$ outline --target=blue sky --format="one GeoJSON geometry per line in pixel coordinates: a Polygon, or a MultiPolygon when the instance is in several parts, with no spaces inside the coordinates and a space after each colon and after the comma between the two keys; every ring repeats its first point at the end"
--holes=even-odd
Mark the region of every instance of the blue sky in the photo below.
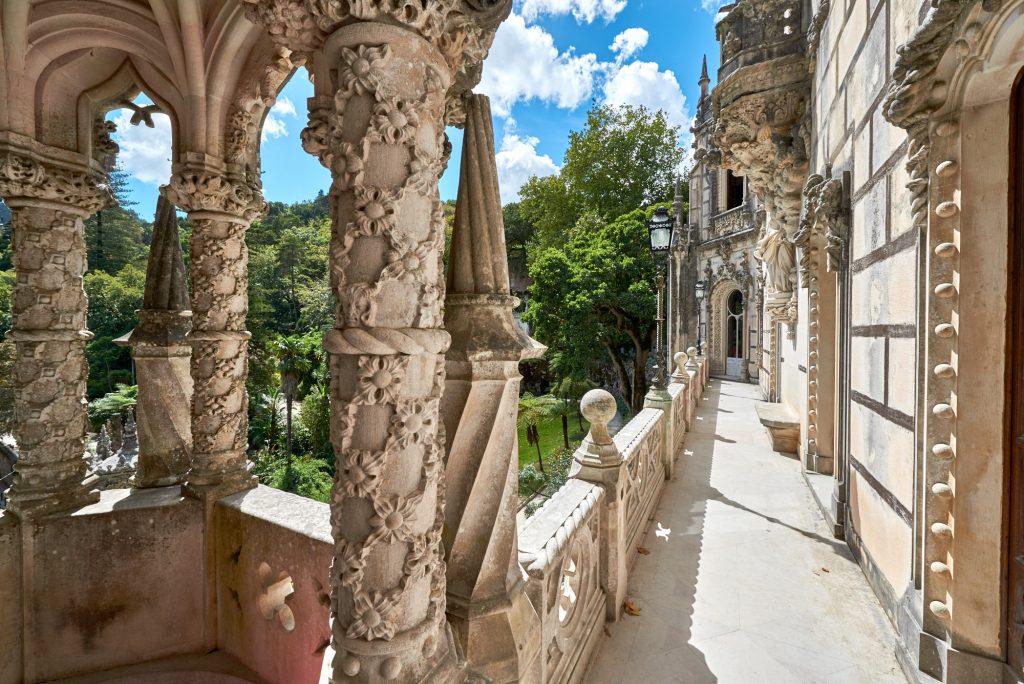
{"type": "MultiPolygon", "coordinates": [[[[716,0],[553,0],[516,0],[513,13],[499,30],[484,69],[483,79],[476,91],[491,96],[503,200],[514,201],[520,184],[532,175],[550,175],[562,162],[570,131],[581,129],[591,103],[638,104],[665,110],[670,121],[681,125],[689,152],[689,125],[700,92],[697,83],[702,55],[707,53],[712,79],[719,58],[713,25],[716,0]]],[[[283,90],[263,130],[262,158],[264,193],[268,200],[293,202],[312,198],[330,185],[329,175],[314,158],[302,151],[299,136],[305,121],[305,101],[313,92],[305,71],[300,69],[283,90]]],[[[155,116],[156,129],[129,126],[127,113],[123,109],[109,117],[119,121],[117,136],[121,145],[121,162],[132,176],[130,185],[139,213],[148,218],[154,211],[157,185],[166,182],[170,167],[170,127],[165,116],[155,116]]],[[[458,187],[459,131],[448,130],[455,146],[451,165],[441,181],[442,200],[454,198],[458,187]]]]}

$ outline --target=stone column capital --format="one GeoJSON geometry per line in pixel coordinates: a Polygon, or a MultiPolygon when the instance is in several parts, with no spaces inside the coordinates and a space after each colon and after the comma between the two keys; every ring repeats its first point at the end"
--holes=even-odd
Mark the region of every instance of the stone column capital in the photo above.
{"type": "Polygon", "coordinates": [[[264,216],[267,206],[260,186],[243,178],[236,178],[218,169],[207,166],[184,166],[176,169],[167,185],[161,186],[161,192],[165,198],[186,212],[208,212],[219,214],[223,217],[234,217],[249,222],[264,216]]]}
{"type": "Polygon", "coordinates": [[[464,120],[463,96],[479,82],[483,61],[489,50],[498,26],[510,14],[513,0],[432,0],[426,3],[405,0],[242,0],[246,15],[250,20],[267,28],[272,40],[306,58],[321,49],[329,35],[342,26],[362,21],[393,25],[419,35],[439,50],[455,77],[446,97],[446,123],[460,126],[464,120]]]}
{"type": "Polygon", "coordinates": [[[20,144],[7,139],[0,141],[0,195],[12,209],[22,206],[43,203],[58,205],[62,210],[79,215],[84,218],[112,204],[114,200],[106,184],[105,174],[86,163],[76,163],[77,154],[48,147],[27,139],[20,144]]]}

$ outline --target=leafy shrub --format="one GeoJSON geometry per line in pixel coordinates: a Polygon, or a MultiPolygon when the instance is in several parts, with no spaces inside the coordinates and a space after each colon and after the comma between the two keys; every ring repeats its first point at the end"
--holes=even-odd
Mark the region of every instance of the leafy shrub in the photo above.
{"type": "Polygon", "coordinates": [[[531,464],[527,464],[520,469],[519,478],[519,490],[520,506],[524,508],[527,515],[532,515],[544,500],[548,498],[566,483],[573,461],[576,445],[569,449],[561,448],[553,452],[546,461],[546,467],[544,472],[540,472],[531,464]]]}
{"type": "Polygon", "coordinates": [[[96,429],[115,416],[126,418],[129,412],[136,406],[138,389],[136,385],[117,384],[115,391],[106,394],[88,404],[88,413],[90,421],[96,429]]]}
{"type": "Polygon", "coordinates": [[[259,478],[262,484],[318,501],[329,502],[332,478],[330,465],[324,460],[308,457],[294,457],[289,465],[284,456],[267,450],[262,450],[252,455],[253,471],[259,478]]]}

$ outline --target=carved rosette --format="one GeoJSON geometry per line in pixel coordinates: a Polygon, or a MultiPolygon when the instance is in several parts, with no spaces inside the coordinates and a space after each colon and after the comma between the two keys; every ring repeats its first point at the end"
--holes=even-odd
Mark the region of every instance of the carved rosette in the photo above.
{"type": "Polygon", "coordinates": [[[250,473],[246,457],[248,396],[245,387],[248,370],[248,333],[245,328],[248,308],[247,252],[245,233],[251,221],[264,213],[265,203],[258,188],[210,170],[183,169],[161,190],[166,198],[188,212],[193,228],[190,243],[190,265],[192,280],[191,372],[194,385],[192,407],[193,465],[187,482],[193,492],[215,490],[219,495],[255,486],[256,480],[250,473]]]}
{"type": "Polygon", "coordinates": [[[102,175],[89,171],[80,171],[42,161],[29,153],[7,149],[0,153],[0,192],[12,210],[12,255],[17,278],[12,300],[13,325],[8,337],[15,342],[17,360],[14,371],[15,399],[15,435],[21,452],[10,497],[10,510],[21,516],[41,515],[85,504],[98,498],[86,476],[84,439],[88,423],[85,398],[88,367],[85,356],[87,300],[82,284],[87,262],[83,219],[107,203],[111,196],[101,186],[102,175]]]}
{"type": "Polygon", "coordinates": [[[444,352],[451,338],[442,328],[444,288],[442,266],[444,224],[437,186],[445,154],[443,113],[450,71],[437,49],[408,31],[383,24],[356,24],[336,30],[316,58],[316,71],[332,78],[316,80],[317,92],[311,103],[310,124],[303,135],[304,148],[332,170],[333,231],[330,252],[330,280],[338,302],[336,328],[326,336],[324,345],[331,354],[332,440],[338,465],[331,500],[335,555],[332,573],[332,639],[336,654],[332,681],[419,681],[431,677],[451,678],[456,664],[455,647],[445,617],[445,568],[441,548],[444,519],[444,435],[438,410],[445,377],[444,352]]]}

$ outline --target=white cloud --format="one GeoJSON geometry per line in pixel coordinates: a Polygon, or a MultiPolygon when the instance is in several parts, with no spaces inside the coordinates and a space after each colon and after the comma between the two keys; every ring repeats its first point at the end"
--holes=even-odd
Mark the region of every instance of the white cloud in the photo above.
{"type": "Polygon", "coordinates": [[[617,35],[610,46],[610,50],[616,54],[618,60],[626,60],[634,55],[647,45],[649,37],[649,32],[642,28],[628,28],[617,35]]]}
{"type": "Polygon", "coordinates": [[[690,148],[692,119],[684,96],[674,73],[670,70],[661,70],[657,62],[634,61],[627,64],[613,67],[610,71],[604,85],[605,104],[643,106],[650,110],[664,110],[668,124],[680,126],[680,144],[684,151],[683,167],[689,165],[691,152],[690,148]]]}
{"type": "Polygon", "coordinates": [[[169,180],[171,173],[172,139],[171,123],[169,117],[161,113],[153,113],[152,118],[155,128],[149,128],[143,124],[136,126],[131,125],[130,121],[132,114],[131,110],[121,109],[113,119],[117,126],[117,130],[113,137],[120,147],[117,159],[122,167],[141,182],[156,185],[166,184],[169,180]]]}
{"type": "Polygon", "coordinates": [[[520,11],[526,19],[532,20],[542,15],[565,15],[571,13],[578,23],[593,23],[597,18],[601,18],[607,23],[611,22],[627,5],[627,0],[523,0],[520,11]]]}
{"type": "Polygon", "coordinates": [[[264,122],[260,140],[264,142],[269,138],[279,138],[288,135],[288,130],[284,117],[290,116],[296,117],[297,113],[294,105],[289,98],[281,96],[276,102],[268,114],[264,122]]]}
{"type": "Polygon", "coordinates": [[[533,176],[545,176],[555,174],[559,168],[548,155],[538,154],[536,147],[540,142],[538,138],[530,136],[521,137],[514,133],[506,132],[496,158],[502,204],[519,200],[519,191],[523,184],[533,176]]]}
{"type": "Polygon", "coordinates": [[[534,99],[554,104],[563,109],[574,109],[591,97],[595,76],[601,67],[594,54],[576,55],[573,49],[560,53],[554,44],[553,36],[537,26],[527,26],[522,16],[513,13],[500,27],[484,66],[482,80],[477,90],[490,96],[494,112],[497,116],[508,116],[511,108],[516,102],[534,99]]]}
{"type": "Polygon", "coordinates": [[[634,61],[613,70],[604,86],[605,101],[609,104],[620,105],[644,106],[652,110],[663,110],[670,124],[682,126],[685,131],[691,124],[686,103],[686,99],[673,72],[669,70],[662,71],[656,62],[634,61]]]}

